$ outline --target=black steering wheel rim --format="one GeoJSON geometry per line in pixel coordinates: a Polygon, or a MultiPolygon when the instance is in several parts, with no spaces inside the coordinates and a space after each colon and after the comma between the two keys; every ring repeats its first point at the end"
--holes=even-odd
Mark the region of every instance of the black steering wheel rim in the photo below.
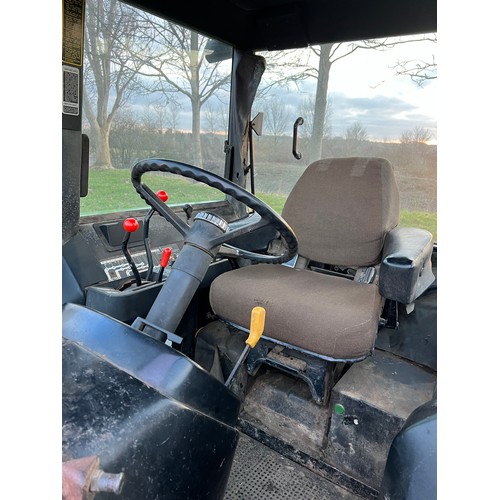
{"type": "MultiPolygon", "coordinates": [[[[285,249],[281,255],[267,255],[249,251],[229,245],[228,241],[237,237],[240,233],[230,231],[222,244],[225,250],[219,253],[249,259],[255,262],[272,263],[280,263],[287,262],[297,254],[298,246],[296,237],[292,229],[285,220],[270,207],[251,193],[234,183],[218,175],[194,166],[179,161],[154,158],[140,161],[132,168],[131,180],[134,187],[138,193],[148,204],[173,225],[185,236],[190,227],[181,220],[168,206],[164,204],[148,186],[142,182],[142,175],[147,172],[161,172],[177,174],[203,183],[233,197],[255,211],[263,220],[276,229],[281,236],[285,249]]],[[[250,224],[248,232],[257,229],[258,224],[250,224]]]]}

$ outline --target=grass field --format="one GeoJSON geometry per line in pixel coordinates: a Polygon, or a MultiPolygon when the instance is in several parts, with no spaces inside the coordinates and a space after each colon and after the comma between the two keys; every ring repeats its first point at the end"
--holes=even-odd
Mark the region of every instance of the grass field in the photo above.
{"type": "MultiPolygon", "coordinates": [[[[89,193],[87,197],[81,199],[81,215],[90,215],[142,208],[147,206],[134,189],[130,179],[130,171],[125,169],[95,170],[91,169],[89,179],[89,193]]],[[[219,191],[197,182],[182,178],[176,175],[159,173],[150,173],[143,176],[142,180],[154,191],[162,189],[169,193],[169,204],[180,204],[224,199],[219,191]]],[[[402,210],[400,218],[402,227],[418,227],[429,230],[434,236],[435,241],[437,241],[437,214],[420,211],[402,210]]],[[[257,196],[277,212],[281,214],[287,195],[259,191],[259,185],[262,186],[262,175],[260,180],[256,176],[257,196]]]]}

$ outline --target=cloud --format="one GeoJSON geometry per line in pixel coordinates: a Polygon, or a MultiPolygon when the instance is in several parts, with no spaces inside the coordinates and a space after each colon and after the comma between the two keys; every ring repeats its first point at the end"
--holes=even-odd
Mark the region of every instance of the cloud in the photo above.
{"type": "Polygon", "coordinates": [[[436,122],[434,118],[423,113],[418,106],[398,97],[393,97],[382,95],[377,95],[373,97],[350,97],[341,92],[334,92],[329,94],[329,107],[330,113],[327,119],[334,135],[342,135],[347,128],[357,122],[364,126],[370,138],[376,140],[381,140],[385,139],[392,140],[398,139],[403,131],[413,129],[416,125],[436,131],[436,122]]]}

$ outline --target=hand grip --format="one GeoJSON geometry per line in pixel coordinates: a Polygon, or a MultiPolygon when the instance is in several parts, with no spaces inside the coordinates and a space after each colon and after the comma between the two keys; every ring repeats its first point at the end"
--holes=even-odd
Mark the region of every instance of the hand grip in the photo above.
{"type": "Polygon", "coordinates": [[[305,120],[301,117],[300,117],[296,119],[296,120],[293,127],[293,138],[292,153],[294,157],[298,160],[302,159],[302,155],[301,153],[297,151],[298,141],[298,126],[303,125],[304,121],[305,120]]]}
{"type": "Polygon", "coordinates": [[[263,307],[257,306],[252,309],[251,315],[250,328],[250,332],[246,342],[253,349],[257,343],[260,339],[262,335],[264,330],[266,311],[263,307]]]}

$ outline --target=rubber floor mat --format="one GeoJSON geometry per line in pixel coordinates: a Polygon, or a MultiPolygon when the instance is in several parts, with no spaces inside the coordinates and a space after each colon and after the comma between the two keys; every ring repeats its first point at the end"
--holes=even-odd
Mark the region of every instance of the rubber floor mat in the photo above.
{"type": "Polygon", "coordinates": [[[290,460],[244,434],[240,434],[239,441],[225,495],[223,500],[359,500],[359,497],[323,478],[302,466],[290,460]]]}

